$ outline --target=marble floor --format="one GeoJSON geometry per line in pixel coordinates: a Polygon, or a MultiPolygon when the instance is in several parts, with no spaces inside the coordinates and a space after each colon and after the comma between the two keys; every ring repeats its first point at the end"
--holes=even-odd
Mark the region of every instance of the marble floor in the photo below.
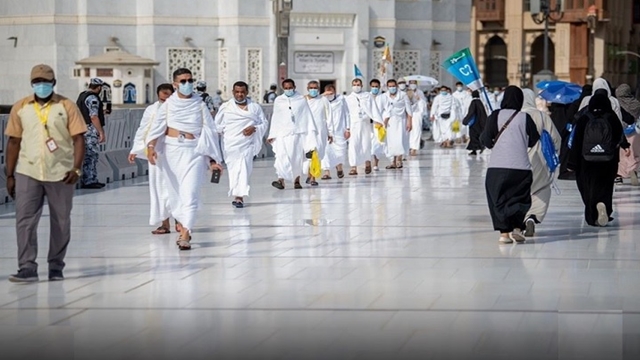
{"type": "Polygon", "coordinates": [[[205,183],[202,193],[203,206],[190,252],[179,252],[175,245],[176,234],[153,237],[148,221],[148,193],[145,178],[125,181],[96,192],[79,192],[74,206],[65,282],[46,282],[47,210],[40,224],[40,283],[18,286],[6,280],[17,268],[13,206],[0,206],[0,359],[336,359],[640,359],[640,250],[636,243],[640,227],[640,189],[625,185],[616,187],[614,223],[601,230],[584,225],[580,198],[573,182],[559,182],[562,194],[553,196],[549,215],[534,239],[518,245],[500,245],[491,226],[482,183],[489,155],[469,158],[463,148],[450,151],[430,147],[403,169],[322,182],[318,188],[276,190],[270,186],[274,173],[271,161],[256,161],[251,194],[245,209],[232,209],[225,176],[219,185],[205,183]]]}

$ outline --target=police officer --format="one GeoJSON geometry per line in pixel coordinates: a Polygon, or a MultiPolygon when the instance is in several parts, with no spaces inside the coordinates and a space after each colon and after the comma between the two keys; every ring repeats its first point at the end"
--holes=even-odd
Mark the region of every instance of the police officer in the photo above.
{"type": "Polygon", "coordinates": [[[99,95],[105,82],[98,78],[91,78],[88,89],[80,94],[76,103],[79,108],[87,126],[87,131],[84,135],[85,141],[85,154],[82,172],[82,183],[81,187],[84,189],[100,189],[106,185],[99,182],[97,175],[97,166],[99,154],[99,144],[106,142],[106,136],[104,131],[105,121],[105,117],[102,100],[99,95]]]}

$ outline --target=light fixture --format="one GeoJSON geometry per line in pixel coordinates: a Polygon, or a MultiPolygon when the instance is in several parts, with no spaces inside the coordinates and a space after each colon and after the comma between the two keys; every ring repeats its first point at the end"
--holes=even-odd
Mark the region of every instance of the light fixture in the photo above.
{"type": "Polygon", "coordinates": [[[224,45],[225,39],[223,38],[217,38],[214,40],[220,43],[220,47],[224,47],[224,45]]]}
{"type": "Polygon", "coordinates": [[[432,46],[435,47],[443,44],[441,44],[441,43],[434,39],[432,39],[432,46]]]}
{"type": "Polygon", "coordinates": [[[363,44],[361,45],[364,45],[366,48],[369,44],[369,40],[365,39],[363,39],[359,41],[363,44]]]}
{"type": "Polygon", "coordinates": [[[194,40],[190,37],[187,36],[183,38],[184,42],[186,43],[190,43],[194,40]]]}
{"type": "Polygon", "coordinates": [[[115,36],[111,36],[109,39],[112,43],[117,44],[118,44],[119,40],[119,38],[115,36]]]}
{"type": "Polygon", "coordinates": [[[7,38],[7,40],[13,40],[14,42],[14,48],[17,47],[18,38],[16,36],[12,36],[12,37],[7,38]]]}
{"type": "Polygon", "coordinates": [[[406,39],[403,38],[401,41],[401,44],[406,46],[411,44],[410,43],[410,41],[409,43],[406,39]]]}

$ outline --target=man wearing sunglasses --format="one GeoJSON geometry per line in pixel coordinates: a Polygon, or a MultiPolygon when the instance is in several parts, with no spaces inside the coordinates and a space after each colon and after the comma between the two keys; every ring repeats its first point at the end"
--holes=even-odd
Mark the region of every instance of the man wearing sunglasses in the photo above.
{"type": "Polygon", "coordinates": [[[194,92],[194,82],[191,71],[185,68],[180,68],[173,72],[173,85],[177,90],[159,109],[149,131],[146,142],[149,163],[156,166],[164,176],[164,186],[169,205],[171,216],[182,224],[182,228],[177,243],[180,250],[189,250],[192,230],[196,219],[196,214],[199,204],[199,194],[204,173],[207,163],[211,171],[217,170],[222,171],[220,164],[222,158],[219,146],[218,135],[213,119],[204,102],[194,92]],[[164,148],[160,157],[156,149],[160,147],[164,148]]]}

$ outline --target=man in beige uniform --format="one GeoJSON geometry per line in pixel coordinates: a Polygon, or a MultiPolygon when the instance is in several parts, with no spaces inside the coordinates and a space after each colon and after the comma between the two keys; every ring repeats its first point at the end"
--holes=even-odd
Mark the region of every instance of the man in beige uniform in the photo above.
{"type": "Polygon", "coordinates": [[[82,174],[80,170],[84,157],[84,134],[87,130],[83,117],[74,102],[53,92],[56,81],[53,69],[46,65],[36,65],[31,72],[31,83],[34,93],[20,100],[12,107],[5,135],[9,137],[7,152],[7,190],[16,202],[16,222],[19,271],[8,279],[13,282],[34,282],[38,280],[36,257],[38,248],[37,230],[43,207],[45,196],[48,200],[50,213],[50,244],[48,258],[50,281],[63,280],[64,259],[70,238],[70,217],[74,189],[74,185],[82,174]]]}

